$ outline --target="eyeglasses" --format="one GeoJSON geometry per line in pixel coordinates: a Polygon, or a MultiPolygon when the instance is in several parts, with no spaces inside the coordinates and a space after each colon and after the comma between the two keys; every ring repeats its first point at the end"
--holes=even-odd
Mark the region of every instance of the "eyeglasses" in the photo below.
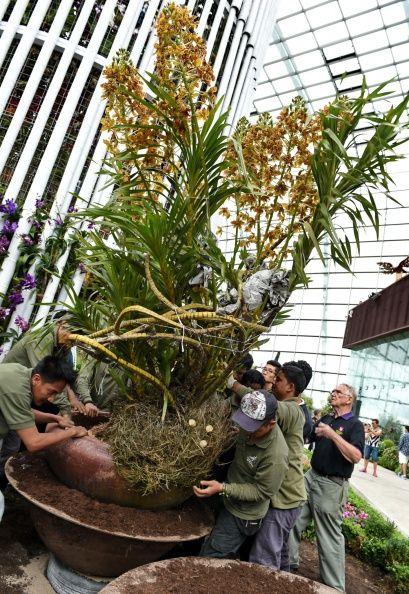
{"type": "Polygon", "coordinates": [[[335,389],[331,391],[331,394],[344,395],[342,396],[348,397],[351,395],[347,394],[346,394],[341,391],[337,389],[335,389]]]}

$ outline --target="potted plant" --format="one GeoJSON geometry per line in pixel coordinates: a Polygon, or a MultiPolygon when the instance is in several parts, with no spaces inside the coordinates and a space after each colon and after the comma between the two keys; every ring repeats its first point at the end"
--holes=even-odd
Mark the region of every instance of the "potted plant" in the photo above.
{"type": "MultiPolygon", "coordinates": [[[[193,483],[208,474],[230,437],[227,406],[217,394],[245,353],[263,343],[263,334],[287,315],[283,309],[293,289],[308,283],[306,268],[314,249],[323,260],[320,243],[329,240],[331,258],[348,270],[354,252],[342,225],[349,221],[359,250],[359,227],[367,220],[378,232],[379,220],[373,190],[387,191],[391,180],[385,166],[400,157],[394,152],[402,140],[400,119],[407,106],[408,98],[382,116],[369,111],[371,103],[387,93],[384,85],[370,91],[364,83],[358,98],[339,97],[318,113],[309,116],[305,103],[298,97],[275,120],[263,113],[253,124],[242,118],[230,138],[226,132],[227,114],[221,112],[203,40],[195,32],[195,21],[186,8],[170,4],[163,11],[157,21],[156,65],[153,73],[142,77],[123,50],[105,71],[104,94],[108,105],[103,123],[110,155],[103,170],[112,179],[113,197],[107,206],[93,206],[77,216],[85,216],[93,230],[79,239],[78,257],[86,271],[86,282],[79,296],[72,293],[70,341],[93,355],[112,362],[112,370],[123,395],[111,418],[98,434],[100,446],[88,450],[103,449],[121,480],[137,497],[137,505],[155,506],[172,488],[186,498],[193,483]],[[216,240],[211,221],[219,214],[230,222],[222,243],[216,240]],[[354,142],[363,122],[372,129],[362,151],[358,155],[354,142]]],[[[80,476],[74,479],[72,466],[62,472],[63,454],[58,464],[65,480],[87,490],[80,476]]],[[[80,439],[75,445],[79,456],[83,455],[80,439]]],[[[170,496],[170,505],[175,505],[179,497],[170,496]]]]}

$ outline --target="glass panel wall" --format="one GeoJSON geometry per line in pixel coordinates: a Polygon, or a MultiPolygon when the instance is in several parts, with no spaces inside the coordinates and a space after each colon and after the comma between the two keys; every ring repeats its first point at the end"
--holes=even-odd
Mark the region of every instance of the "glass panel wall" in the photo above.
{"type": "Polygon", "coordinates": [[[347,382],[355,386],[359,394],[360,409],[359,413],[362,418],[384,418],[391,416],[405,425],[409,425],[409,333],[401,333],[385,338],[380,342],[369,343],[360,349],[351,351],[347,376],[347,382]]]}

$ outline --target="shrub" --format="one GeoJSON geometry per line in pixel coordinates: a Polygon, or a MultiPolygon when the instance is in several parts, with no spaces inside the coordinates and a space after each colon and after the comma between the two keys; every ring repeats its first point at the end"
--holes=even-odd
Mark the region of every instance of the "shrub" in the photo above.
{"type": "Polygon", "coordinates": [[[395,589],[396,594],[406,594],[408,586],[409,578],[409,564],[395,563],[388,567],[388,571],[392,576],[396,582],[395,589]]]}
{"type": "Polygon", "coordinates": [[[386,448],[379,459],[379,464],[383,467],[393,471],[397,470],[399,466],[398,457],[396,446],[391,446],[393,447],[386,448]]]}
{"type": "Polygon", "coordinates": [[[365,530],[368,537],[371,537],[388,540],[387,539],[391,538],[396,529],[394,524],[388,520],[384,519],[383,517],[378,514],[370,514],[367,519],[365,525],[365,530]]]}
{"type": "Polygon", "coordinates": [[[391,538],[387,541],[386,546],[386,561],[388,566],[392,566],[396,563],[406,565],[408,572],[409,570],[409,539],[397,534],[391,538]]]}
{"type": "Polygon", "coordinates": [[[311,542],[315,542],[316,536],[314,523],[312,520],[304,531],[303,531],[301,536],[302,538],[311,542]]]}
{"type": "Polygon", "coordinates": [[[386,542],[375,537],[370,538],[366,538],[363,540],[361,549],[358,556],[374,565],[379,567],[385,569],[386,565],[386,542]]]}
{"type": "Polygon", "coordinates": [[[393,441],[389,439],[385,439],[380,442],[378,450],[379,451],[379,455],[382,455],[385,450],[394,446],[395,445],[393,441]]]}
{"type": "Polygon", "coordinates": [[[342,525],[342,531],[344,535],[348,548],[354,555],[358,556],[362,548],[362,545],[365,539],[365,531],[363,527],[352,520],[348,518],[344,518],[342,525]]]}

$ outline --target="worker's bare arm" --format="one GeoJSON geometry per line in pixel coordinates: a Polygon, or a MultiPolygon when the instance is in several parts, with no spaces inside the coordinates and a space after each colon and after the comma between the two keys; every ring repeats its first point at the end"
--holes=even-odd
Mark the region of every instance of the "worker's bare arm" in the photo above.
{"type": "Polygon", "coordinates": [[[29,428],[17,430],[17,433],[23,442],[29,452],[36,452],[65,441],[71,438],[77,438],[85,436],[88,434],[87,430],[82,427],[71,427],[57,433],[39,433],[36,427],[31,427],[29,428]]]}

